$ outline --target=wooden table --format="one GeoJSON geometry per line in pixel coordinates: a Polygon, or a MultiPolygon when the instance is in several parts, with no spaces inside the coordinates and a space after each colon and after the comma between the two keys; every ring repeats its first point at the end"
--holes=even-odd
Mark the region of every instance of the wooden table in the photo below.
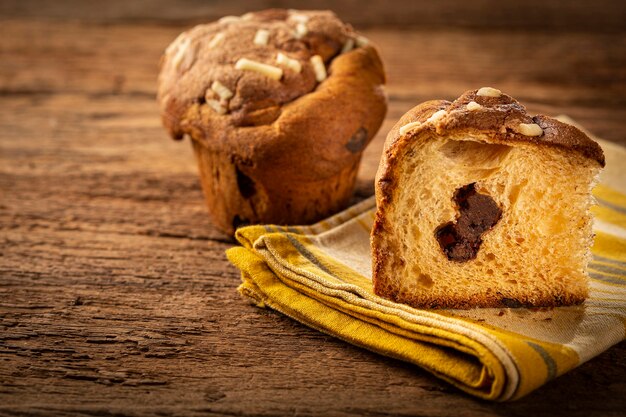
{"type": "MultiPolygon", "coordinates": [[[[318,333],[272,311],[253,307],[237,295],[239,272],[225,260],[224,251],[234,243],[210,227],[189,143],[171,141],[162,129],[154,96],[159,55],[180,31],[194,23],[283,2],[134,2],[114,1],[105,4],[73,2],[4,1],[0,7],[0,275],[0,415],[191,415],[212,413],[231,415],[430,415],[434,416],[515,415],[622,416],[626,409],[626,343],[622,343],[518,402],[497,405],[475,400],[413,366],[379,356],[318,333]]],[[[317,8],[335,4],[337,11],[379,45],[388,73],[390,108],[387,120],[364,157],[356,199],[372,194],[373,177],[386,133],[403,112],[426,98],[453,98],[468,89],[491,84],[520,99],[531,111],[552,114],[567,113],[600,137],[626,144],[626,65],[625,6],[618,2],[470,2],[451,1],[420,3],[407,2],[391,7],[381,0],[364,7],[359,3],[322,1],[317,8]]]]}

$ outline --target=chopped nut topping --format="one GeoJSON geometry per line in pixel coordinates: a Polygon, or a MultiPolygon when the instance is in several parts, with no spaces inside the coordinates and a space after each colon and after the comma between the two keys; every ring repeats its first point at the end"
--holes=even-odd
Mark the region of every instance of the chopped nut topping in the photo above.
{"type": "Polygon", "coordinates": [[[354,39],[350,38],[348,38],[345,42],[342,48],[341,53],[342,54],[351,51],[354,47],[355,43],[354,39]]]}
{"type": "Polygon", "coordinates": [[[205,102],[215,111],[215,112],[221,115],[225,114],[227,110],[226,107],[222,106],[220,102],[216,100],[212,99],[210,99],[205,102]]]}
{"type": "Polygon", "coordinates": [[[310,20],[309,16],[296,12],[298,11],[292,10],[290,12],[290,18],[300,23],[306,23],[310,20]]]}
{"type": "Polygon", "coordinates": [[[304,36],[308,33],[308,29],[306,25],[306,24],[301,22],[296,25],[295,37],[298,39],[302,38],[304,36]]]}
{"type": "Polygon", "coordinates": [[[474,101],[470,101],[466,106],[467,110],[472,111],[478,110],[482,108],[482,106],[476,102],[474,101]]]}
{"type": "Polygon", "coordinates": [[[225,37],[226,36],[222,33],[217,33],[211,40],[208,44],[208,48],[211,49],[215,47],[220,43],[222,42],[225,37]]]}
{"type": "Polygon", "coordinates": [[[180,66],[191,43],[191,42],[190,38],[186,37],[188,38],[183,39],[179,46],[178,47],[175,54],[172,59],[172,63],[174,67],[174,68],[178,69],[180,66]]]}
{"type": "Polygon", "coordinates": [[[534,123],[527,124],[525,123],[520,123],[518,127],[518,132],[523,135],[528,136],[539,136],[543,135],[543,131],[541,127],[538,125],[534,123]]]}
{"type": "Polygon", "coordinates": [[[362,47],[368,45],[370,41],[369,40],[369,39],[361,35],[358,35],[356,38],[356,44],[358,47],[362,47]]]}
{"type": "Polygon", "coordinates": [[[269,37],[269,33],[270,34],[268,30],[260,29],[256,32],[254,39],[254,44],[259,45],[267,45],[269,37]]]}
{"type": "Polygon", "coordinates": [[[499,97],[503,94],[500,90],[490,87],[482,87],[476,92],[477,96],[495,97],[499,97]]]}
{"type": "Polygon", "coordinates": [[[196,45],[191,45],[191,39],[187,37],[180,44],[175,54],[172,59],[172,64],[176,70],[183,72],[187,71],[193,64],[195,60],[196,56],[196,45]]]}
{"type": "Polygon", "coordinates": [[[447,113],[445,109],[444,111],[443,109],[432,114],[426,121],[427,122],[431,122],[433,123],[437,121],[443,117],[447,113]]]}
{"type": "Polygon", "coordinates": [[[284,71],[280,68],[274,66],[261,63],[245,58],[240,58],[235,65],[235,69],[241,70],[245,70],[254,71],[260,73],[269,77],[276,80],[281,80],[284,71]]]}
{"type": "Polygon", "coordinates": [[[171,54],[177,49],[187,36],[187,32],[183,32],[166,48],[165,53],[167,55],[171,54]]]}
{"type": "Polygon", "coordinates": [[[230,99],[233,95],[233,92],[225,86],[220,82],[216,80],[212,82],[211,88],[222,100],[226,100],[230,99]]]}
{"type": "Polygon", "coordinates": [[[327,78],[327,74],[326,70],[325,65],[320,55],[316,55],[312,57],[311,56],[310,61],[313,67],[317,82],[321,82],[327,78]]]}
{"type": "Polygon", "coordinates": [[[399,131],[400,135],[403,135],[410,130],[421,125],[422,123],[419,121],[414,121],[416,122],[411,122],[407,124],[400,127],[399,131]]]}
{"type": "Polygon", "coordinates": [[[277,59],[276,60],[278,64],[284,65],[291,69],[295,72],[300,73],[302,68],[301,64],[298,60],[290,58],[282,53],[279,52],[277,55],[277,59]]]}
{"type": "Polygon", "coordinates": [[[236,22],[240,20],[242,18],[238,16],[225,16],[221,18],[218,21],[219,24],[227,24],[236,22]]]}

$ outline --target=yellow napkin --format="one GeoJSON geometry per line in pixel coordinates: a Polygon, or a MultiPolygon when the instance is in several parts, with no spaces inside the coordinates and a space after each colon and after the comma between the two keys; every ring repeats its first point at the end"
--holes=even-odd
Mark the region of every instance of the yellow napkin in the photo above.
{"type": "Polygon", "coordinates": [[[590,298],[581,306],[541,309],[419,310],[378,297],[372,292],[369,237],[376,202],[371,198],[312,226],[285,227],[270,225],[246,227],[238,230],[236,237],[243,246],[229,249],[226,256],[242,271],[242,282],[239,291],[260,306],[274,309],[315,329],[381,354],[416,364],[471,394],[488,400],[503,401],[520,398],[550,380],[592,358],[625,338],[626,310],[626,179],[625,171],[626,149],[604,141],[598,141],[605,150],[607,166],[594,192],[599,204],[594,208],[596,237],[590,269],[590,298]]]}

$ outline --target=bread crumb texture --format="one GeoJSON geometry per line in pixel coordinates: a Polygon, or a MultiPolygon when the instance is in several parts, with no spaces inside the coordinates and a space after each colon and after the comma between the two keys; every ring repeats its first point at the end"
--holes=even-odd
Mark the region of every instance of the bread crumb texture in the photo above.
{"type": "MultiPolygon", "coordinates": [[[[391,131],[377,176],[376,193],[378,208],[372,234],[373,276],[376,293],[393,300],[424,308],[446,308],[556,306],[580,303],[588,296],[587,269],[592,241],[591,191],[604,160],[599,146],[575,128],[544,116],[531,118],[520,104],[505,94],[481,96],[470,90],[454,102],[429,102],[410,111],[391,131]],[[443,225],[458,222],[462,208],[455,201],[455,195],[471,183],[479,194],[492,198],[503,213],[495,225],[484,233],[475,258],[463,261],[449,259],[437,239],[437,232],[443,225]],[[516,130],[519,123],[540,123],[548,138],[521,137],[516,130]],[[419,120],[427,120],[444,109],[448,112],[433,123],[402,132],[401,127],[419,120]]],[[[476,223],[466,227],[480,227],[476,223]]]]}

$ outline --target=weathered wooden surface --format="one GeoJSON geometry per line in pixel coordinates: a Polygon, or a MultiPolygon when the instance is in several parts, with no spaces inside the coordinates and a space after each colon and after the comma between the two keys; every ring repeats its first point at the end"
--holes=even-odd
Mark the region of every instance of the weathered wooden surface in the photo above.
{"type": "MultiPolygon", "coordinates": [[[[189,144],[169,141],[160,125],[154,95],[159,53],[185,26],[147,22],[100,23],[65,20],[61,11],[52,21],[41,17],[46,11],[17,12],[4,4],[0,41],[0,351],[0,414],[189,415],[212,413],[234,415],[430,415],[434,416],[515,415],[622,416],[626,407],[626,344],[622,343],[515,404],[492,404],[472,399],[417,368],[364,351],[314,331],[276,313],[251,306],[237,296],[238,272],[226,262],[223,251],[233,244],[209,226],[189,144]]],[[[404,111],[426,98],[452,98],[469,88],[492,84],[523,100],[531,110],[550,114],[567,113],[600,136],[626,144],[626,38],[622,31],[570,30],[540,31],[391,29],[370,27],[365,33],[380,46],[389,76],[390,111],[385,125],[365,156],[359,182],[359,196],[368,195],[386,131],[404,111]]]]}
{"type": "Polygon", "coordinates": [[[13,18],[34,18],[79,19],[91,22],[156,22],[163,23],[198,22],[202,23],[232,14],[237,15],[243,11],[258,10],[269,8],[332,9],[343,19],[361,28],[371,27],[416,28],[467,28],[476,29],[495,28],[508,30],[517,29],[582,31],[623,32],[626,19],[626,3],[613,0],[506,0],[474,0],[470,2],[455,0],[421,1],[407,1],[369,0],[365,2],[354,0],[325,0],[305,1],[283,0],[216,0],[208,1],[186,0],[171,1],[165,0],[107,0],[65,0],[61,3],[42,0],[3,0],[0,4],[0,14],[13,18]]]}

